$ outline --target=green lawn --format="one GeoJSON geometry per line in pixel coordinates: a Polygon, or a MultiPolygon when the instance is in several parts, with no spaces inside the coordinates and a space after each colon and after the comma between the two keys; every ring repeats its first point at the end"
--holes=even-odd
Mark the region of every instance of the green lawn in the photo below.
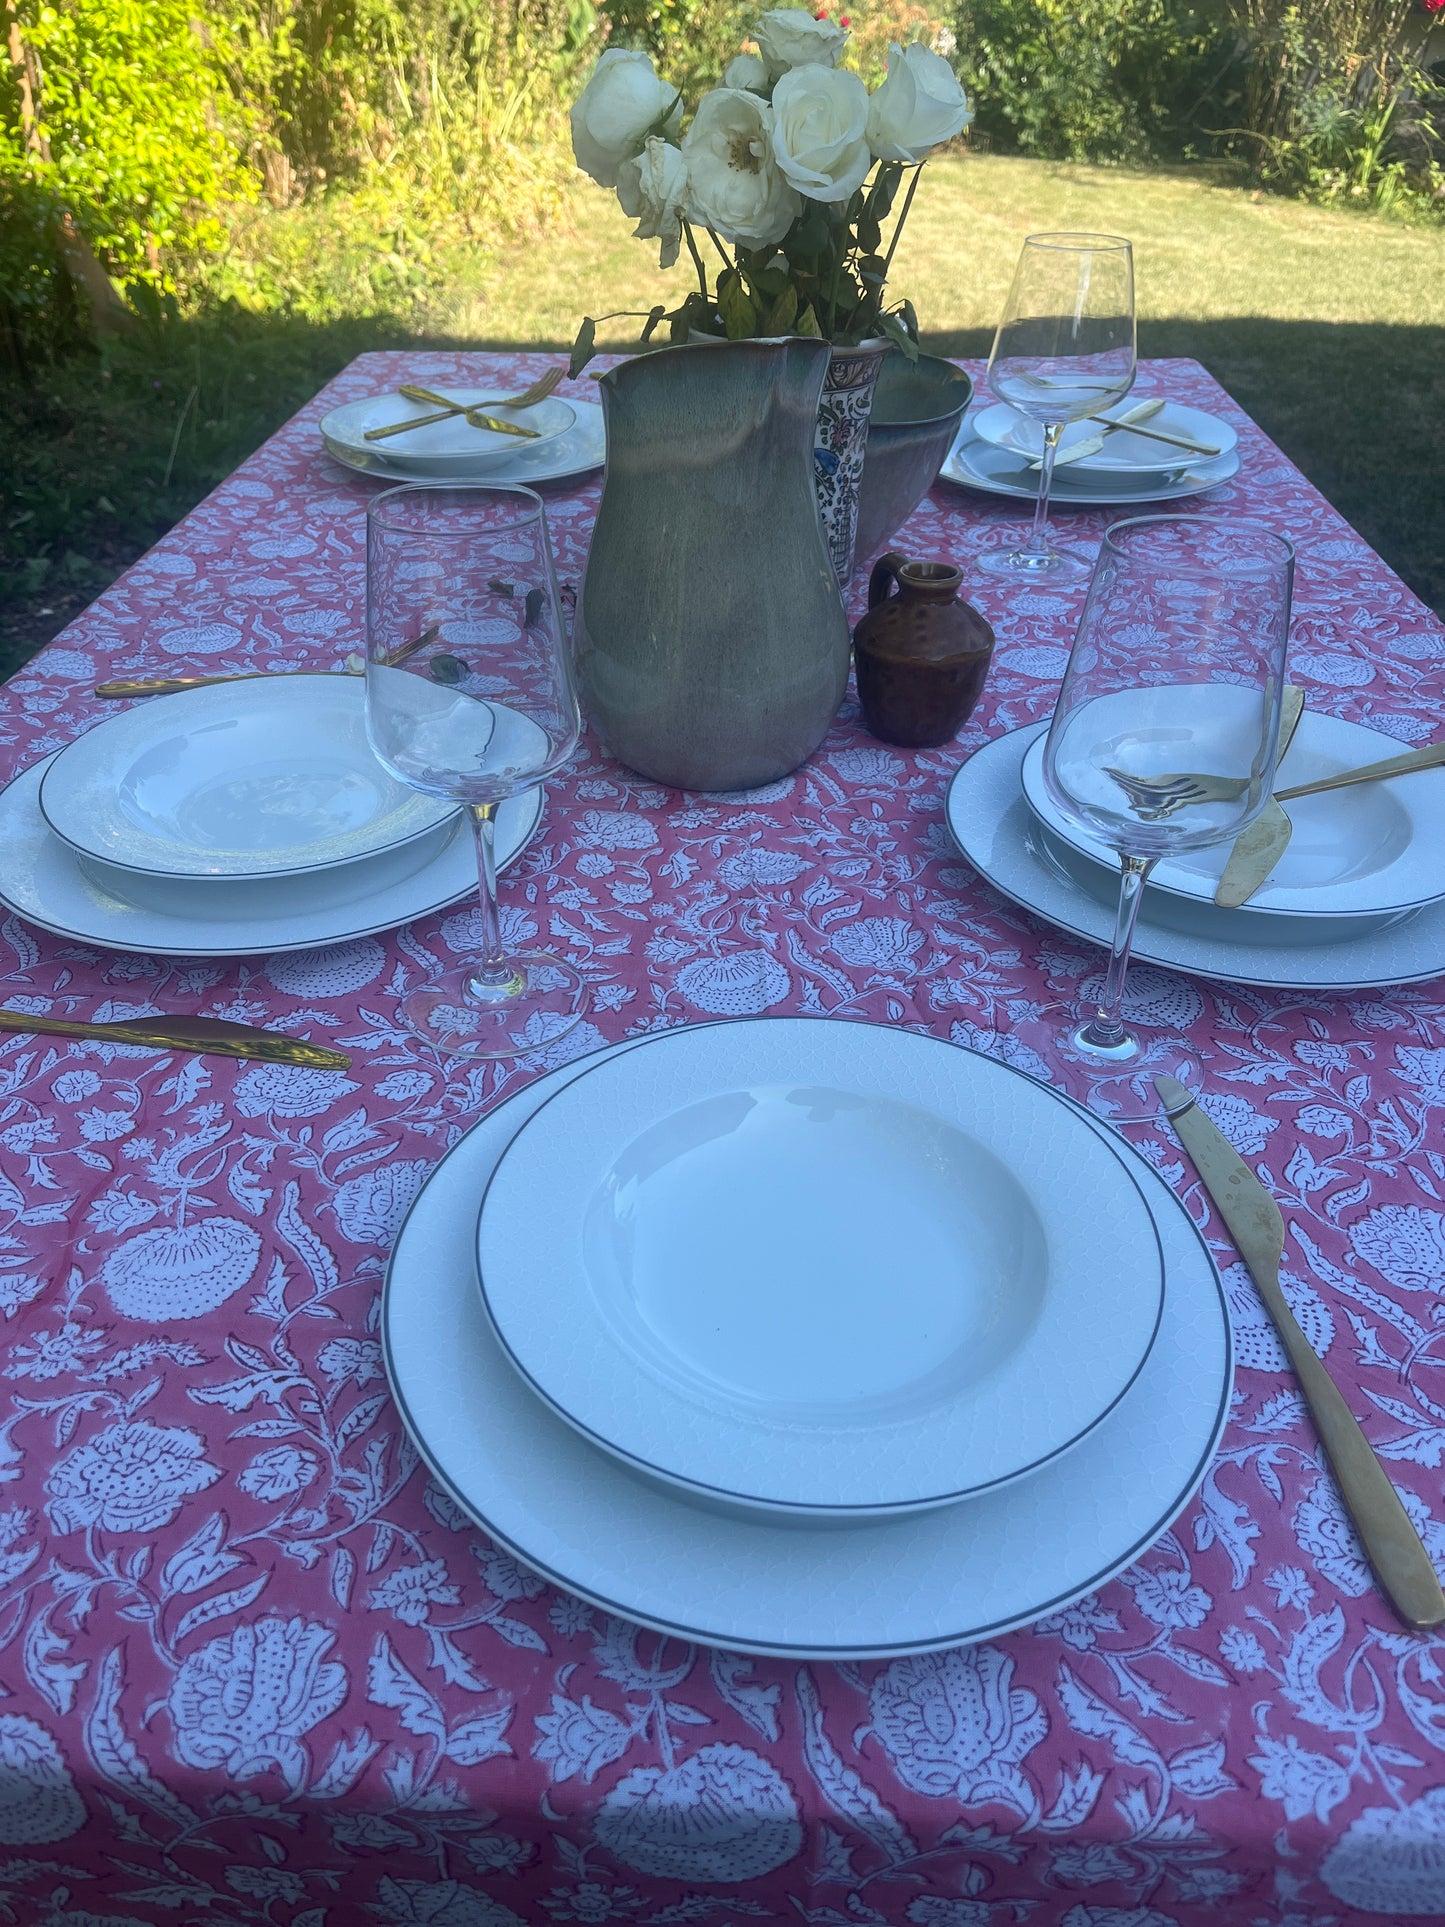
{"type": "MultiPolygon", "coordinates": [[[[1143,354],[1193,355],[1202,360],[1419,593],[1445,615],[1445,541],[1438,476],[1445,433],[1445,230],[1307,207],[1226,184],[1202,170],[1125,170],[974,156],[935,163],[925,176],[893,274],[897,291],[912,296],[932,347],[953,353],[985,354],[1021,238],[1032,230],[1081,226],[1128,234],[1136,241],[1143,354]]],[[[571,225],[496,262],[467,269],[409,316],[315,324],[279,317],[233,315],[177,325],[152,338],[112,345],[108,354],[0,382],[0,415],[9,430],[0,472],[0,674],[22,661],[357,351],[412,339],[546,347],[567,346],[581,314],[676,299],[682,267],[663,277],[608,195],[579,182],[571,225]]],[[[602,330],[604,345],[628,345],[628,323],[602,330]]]]}
{"type": "MultiPolygon", "coordinates": [[[[1135,241],[1142,354],[1194,356],[1204,363],[1425,600],[1445,616],[1445,462],[1445,227],[1408,226],[1369,216],[1311,207],[1220,182],[1202,170],[1125,170],[991,156],[939,161],[926,172],[894,267],[893,286],[913,299],[930,347],[952,354],[986,354],[1021,240],[1032,230],[1083,228],[1126,234],[1135,241]]],[[[486,341],[566,343],[581,309],[642,308],[673,297],[681,266],[665,276],[602,191],[581,189],[577,230],[529,249],[454,311],[458,331],[486,341]]],[[[602,330],[607,345],[623,345],[629,323],[602,330]]]]}

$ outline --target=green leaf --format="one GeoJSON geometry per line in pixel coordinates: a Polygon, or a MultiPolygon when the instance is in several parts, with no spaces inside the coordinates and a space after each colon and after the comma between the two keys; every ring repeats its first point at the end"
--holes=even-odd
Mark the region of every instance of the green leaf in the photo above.
{"type": "Polygon", "coordinates": [[[856,237],[858,246],[866,253],[873,254],[880,248],[882,235],[879,220],[866,210],[859,218],[856,227],[856,237]]]}
{"type": "Polygon", "coordinates": [[[793,333],[797,316],[798,304],[797,290],[789,284],[767,310],[762,321],[761,332],[769,337],[793,333]]]}
{"type": "Polygon", "coordinates": [[[720,304],[728,340],[738,340],[752,338],[757,333],[757,312],[738,275],[733,272],[722,276],[719,285],[720,304]]]}
{"type": "Polygon", "coordinates": [[[788,251],[790,259],[796,259],[800,256],[815,258],[830,250],[832,237],[831,228],[826,211],[820,203],[810,202],[790,233],[788,239],[788,251]]]}
{"type": "Polygon", "coordinates": [[[645,343],[650,339],[666,312],[664,304],[657,304],[649,312],[640,336],[640,340],[645,343]]]}
{"type": "Polygon", "coordinates": [[[870,197],[872,211],[878,221],[886,219],[891,210],[902,179],[903,163],[889,162],[880,165],[870,197]]]}
{"type": "Polygon", "coordinates": [[[573,346],[569,363],[569,376],[575,379],[589,363],[595,352],[595,321],[590,317],[584,317],[573,346]]]}
{"type": "Polygon", "coordinates": [[[888,268],[887,262],[880,256],[875,254],[868,254],[857,263],[857,272],[865,287],[876,291],[882,288],[886,280],[888,268]]]}
{"type": "Polygon", "coordinates": [[[877,323],[878,332],[892,341],[899,347],[910,362],[917,362],[919,355],[919,346],[904,326],[898,315],[892,312],[879,315],[877,323]]]}
{"type": "Polygon", "coordinates": [[[794,331],[799,335],[815,338],[821,338],[821,332],[811,303],[798,316],[794,325],[794,331]]]}

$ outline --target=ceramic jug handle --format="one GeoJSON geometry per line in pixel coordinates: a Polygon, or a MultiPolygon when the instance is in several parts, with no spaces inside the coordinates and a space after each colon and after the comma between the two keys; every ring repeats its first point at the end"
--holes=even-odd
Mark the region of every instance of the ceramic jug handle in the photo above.
{"type": "Polygon", "coordinates": [[[899,552],[893,551],[887,553],[876,562],[870,574],[868,593],[868,605],[870,610],[888,597],[896,581],[897,571],[906,564],[906,558],[899,552]]]}

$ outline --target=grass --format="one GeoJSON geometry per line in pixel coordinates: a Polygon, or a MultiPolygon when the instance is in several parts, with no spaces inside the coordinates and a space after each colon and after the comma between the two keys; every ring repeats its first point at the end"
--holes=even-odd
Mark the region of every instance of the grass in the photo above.
{"type": "MultiPolygon", "coordinates": [[[[1021,238],[1032,229],[1083,227],[1130,234],[1137,247],[1141,353],[1200,358],[1422,597],[1445,616],[1445,542],[1441,542],[1442,444],[1445,440],[1445,228],[1410,225],[1258,195],[1202,170],[1131,170],[975,156],[936,163],[925,177],[893,274],[897,291],[912,296],[934,349],[985,354],[1021,238]]],[[[568,346],[582,312],[675,302],[681,268],[664,277],[608,196],[582,182],[572,197],[572,218],[498,263],[414,296],[406,313],[322,321],[234,312],[190,321],[0,386],[0,410],[10,432],[0,478],[0,674],[19,664],[358,351],[413,340],[556,348],[568,346]]],[[[630,346],[629,323],[602,329],[604,345],[630,346]]]]}

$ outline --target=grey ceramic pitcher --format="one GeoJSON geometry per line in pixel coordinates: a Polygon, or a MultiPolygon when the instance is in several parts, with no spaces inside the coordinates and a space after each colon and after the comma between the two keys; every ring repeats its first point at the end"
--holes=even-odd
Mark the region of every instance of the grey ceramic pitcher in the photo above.
{"type": "Polygon", "coordinates": [[[624,361],[600,379],[607,431],[607,472],[575,624],[581,703],[611,755],[655,781],[682,788],[730,791],[764,784],[796,768],[819,743],[844,694],[849,666],[849,629],[824,537],[813,479],[813,430],[830,356],[826,343],[800,338],[665,349],[624,361]]]}

